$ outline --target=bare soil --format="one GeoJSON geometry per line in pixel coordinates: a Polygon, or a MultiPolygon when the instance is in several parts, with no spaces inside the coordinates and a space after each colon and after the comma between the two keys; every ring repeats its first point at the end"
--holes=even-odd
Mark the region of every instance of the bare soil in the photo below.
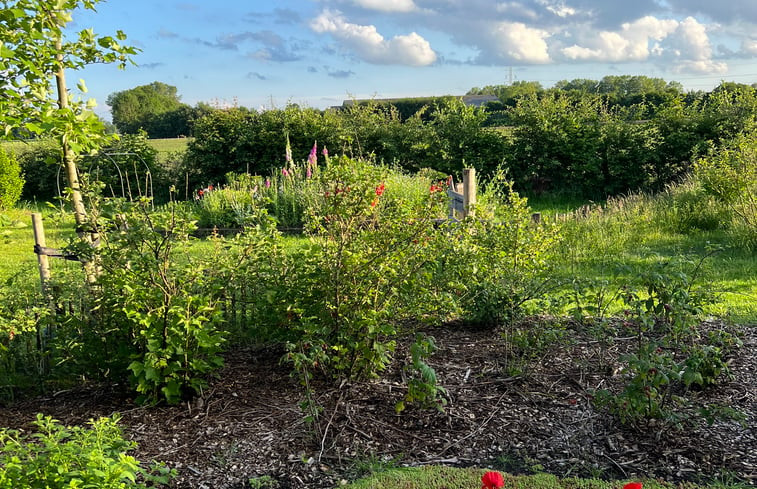
{"type": "MultiPolygon", "coordinates": [[[[140,444],[134,456],[143,461],[158,460],[179,471],[172,488],[245,488],[250,478],[266,476],[276,480],[279,488],[331,488],[361,475],[369,464],[484,466],[512,472],[546,471],[562,476],[589,476],[609,478],[653,477],[672,481],[726,479],[757,484],[757,327],[740,327],[743,346],[729,353],[731,376],[721,378],[717,386],[686,394],[696,406],[717,404],[737,409],[747,416],[743,424],[734,421],[692,422],[682,430],[653,420],[640,426],[626,426],[591,402],[594,389],[618,390],[624,381],[619,357],[636,346],[633,336],[620,334],[611,341],[600,341],[576,325],[568,325],[561,340],[540,347],[526,363],[506,339],[508,330],[473,329],[456,323],[424,330],[436,339],[437,350],[429,362],[447,393],[447,404],[443,412],[410,407],[398,416],[394,406],[407,393],[403,377],[411,334],[400,344],[392,367],[378,380],[340,386],[316,385],[316,402],[323,407],[317,426],[306,423],[300,405],[303,389],[280,361],[283,351],[273,347],[236,349],[226,354],[226,366],[201,398],[176,406],[139,407],[122,386],[88,386],[26,401],[0,410],[0,425],[25,429],[39,411],[69,424],[81,424],[92,418],[122,412],[125,434],[140,444]]],[[[551,321],[531,318],[527,327],[547,328],[551,321]]],[[[702,324],[703,330],[729,328],[715,321],[702,324]]]]}

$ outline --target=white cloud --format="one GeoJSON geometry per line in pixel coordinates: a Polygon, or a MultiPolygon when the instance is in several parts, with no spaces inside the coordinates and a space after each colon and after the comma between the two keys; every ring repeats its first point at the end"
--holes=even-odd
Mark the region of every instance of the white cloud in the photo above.
{"type": "Polygon", "coordinates": [[[692,17],[688,17],[681,22],[676,30],[671,36],[665,48],[674,56],[675,62],[673,69],[677,72],[702,73],[723,73],[727,71],[727,63],[712,61],[712,47],[705,26],[692,17]]]}
{"type": "Polygon", "coordinates": [[[543,6],[549,11],[561,18],[569,17],[575,15],[577,12],[575,8],[569,7],[566,3],[562,1],[546,0],[537,0],[537,4],[538,3],[543,6]]]}
{"type": "Polygon", "coordinates": [[[677,73],[704,74],[716,74],[727,73],[728,67],[726,63],[722,62],[717,62],[709,59],[707,60],[683,60],[676,63],[672,68],[672,72],[677,73]]]}
{"type": "Polygon", "coordinates": [[[633,22],[622,24],[620,31],[600,31],[593,40],[586,40],[583,46],[577,44],[561,49],[561,53],[570,60],[615,62],[642,61],[654,60],[663,63],[675,72],[704,73],[723,73],[727,71],[726,63],[713,60],[713,52],[706,26],[690,16],[680,21],[669,19],[663,20],[650,16],[646,16],[633,22]]]}
{"type": "Polygon", "coordinates": [[[364,8],[385,12],[412,12],[418,10],[418,7],[414,4],[413,0],[354,0],[354,4],[364,8]]]}
{"type": "Polygon", "coordinates": [[[643,61],[648,59],[651,53],[659,53],[659,45],[655,44],[650,51],[650,41],[661,41],[677,29],[679,23],[674,20],[661,20],[651,16],[647,16],[630,23],[623,23],[620,31],[601,31],[595,35],[593,40],[586,40],[587,46],[574,45],[561,50],[563,55],[572,60],[584,60],[617,62],[626,61],[643,61]]]}
{"type": "Polygon", "coordinates": [[[429,43],[421,36],[414,32],[407,35],[399,35],[387,40],[381,35],[373,25],[361,25],[347,22],[339,11],[326,10],[310,22],[310,26],[316,33],[328,33],[342,42],[346,48],[355,52],[362,59],[373,64],[392,64],[416,66],[426,66],[435,62],[437,58],[429,43]]]}
{"type": "Polygon", "coordinates": [[[757,39],[744,39],[742,42],[742,51],[748,54],[757,55],[757,39]]]}
{"type": "Polygon", "coordinates": [[[529,27],[522,23],[501,22],[494,25],[491,34],[494,53],[496,57],[530,63],[546,63],[550,62],[546,40],[550,34],[544,30],[529,27]]]}

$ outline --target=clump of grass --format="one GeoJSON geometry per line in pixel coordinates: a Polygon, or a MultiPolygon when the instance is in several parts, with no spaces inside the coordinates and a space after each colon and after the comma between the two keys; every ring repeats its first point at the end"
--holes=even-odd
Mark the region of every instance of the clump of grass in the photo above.
{"type": "MultiPolygon", "coordinates": [[[[563,240],[559,254],[557,274],[564,283],[571,284],[578,280],[588,283],[603,283],[604,287],[615,288],[630,283],[639,272],[658,262],[685,255],[695,261],[709,253],[712,246],[718,246],[724,250],[709,258],[699,280],[719,295],[717,300],[705,309],[706,314],[730,316],[733,320],[751,322],[757,320],[757,285],[753,271],[757,269],[757,257],[733,239],[733,234],[715,223],[723,208],[701,193],[694,182],[686,180],[657,194],[637,193],[608,199],[605,204],[589,204],[566,214],[560,214],[547,218],[556,220],[562,227],[563,240]]],[[[609,313],[616,313],[624,306],[619,302],[609,309],[609,313]]],[[[567,292],[570,288],[567,284],[563,292],[567,292]]]]}
{"type": "MultiPolygon", "coordinates": [[[[423,467],[394,469],[378,473],[344,486],[345,489],[468,489],[481,487],[481,477],[488,470],[472,468],[467,469],[439,466],[427,466],[423,467]]],[[[530,489],[618,489],[629,481],[612,481],[595,479],[566,478],[562,479],[550,474],[541,473],[532,475],[516,475],[504,474],[505,488],[530,489]]],[[[729,485],[699,485],[691,483],[674,484],[655,480],[648,480],[643,482],[644,489],[673,489],[677,488],[696,489],[735,489],[744,487],[737,484],[729,485]]]]}
{"type": "MultiPolygon", "coordinates": [[[[322,198],[322,183],[319,178],[322,166],[329,164],[328,160],[320,165],[305,161],[298,163],[292,162],[266,176],[230,173],[226,175],[227,184],[204,194],[202,199],[197,202],[196,210],[199,227],[240,227],[246,224],[249,217],[258,214],[255,209],[265,208],[268,215],[276,219],[280,228],[297,230],[303,227],[306,211],[313,203],[322,198]]],[[[381,206],[404,205],[418,202],[428,195],[431,177],[424,173],[412,175],[397,169],[382,168],[386,178],[384,182],[386,190],[381,206]]],[[[444,216],[444,210],[440,210],[440,217],[444,216]]]]}

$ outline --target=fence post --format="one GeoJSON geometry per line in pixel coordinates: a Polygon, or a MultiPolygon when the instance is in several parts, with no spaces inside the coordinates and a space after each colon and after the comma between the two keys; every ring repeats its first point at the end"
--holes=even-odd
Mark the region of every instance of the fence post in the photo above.
{"type": "MultiPolygon", "coordinates": [[[[36,248],[46,248],[46,242],[45,235],[41,213],[31,213],[34,237],[36,248]]],[[[48,256],[42,253],[37,253],[42,292],[47,296],[50,277],[50,269],[48,256]]]]}
{"type": "Polygon", "coordinates": [[[477,201],[476,194],[476,184],[475,169],[471,168],[463,169],[463,197],[464,203],[463,218],[470,216],[473,217],[475,213],[474,207],[477,201]]]}

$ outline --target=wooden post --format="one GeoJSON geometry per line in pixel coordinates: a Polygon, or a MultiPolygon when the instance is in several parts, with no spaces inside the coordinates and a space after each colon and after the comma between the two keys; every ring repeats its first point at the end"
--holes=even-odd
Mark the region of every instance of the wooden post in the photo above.
{"type": "Polygon", "coordinates": [[[471,168],[463,169],[463,193],[464,203],[463,218],[470,216],[473,217],[475,213],[474,207],[476,203],[476,184],[475,169],[471,168]]]}
{"type": "Polygon", "coordinates": [[[536,213],[532,213],[532,222],[535,224],[540,224],[541,222],[541,217],[542,217],[540,212],[534,212],[536,213]]]}
{"type": "MultiPolygon", "coordinates": [[[[46,247],[46,241],[42,219],[42,215],[39,213],[31,213],[35,243],[35,244],[42,248],[46,247]]],[[[50,270],[48,256],[40,253],[38,255],[38,264],[43,294],[47,294],[48,290],[48,286],[50,279],[50,270]]]]}

